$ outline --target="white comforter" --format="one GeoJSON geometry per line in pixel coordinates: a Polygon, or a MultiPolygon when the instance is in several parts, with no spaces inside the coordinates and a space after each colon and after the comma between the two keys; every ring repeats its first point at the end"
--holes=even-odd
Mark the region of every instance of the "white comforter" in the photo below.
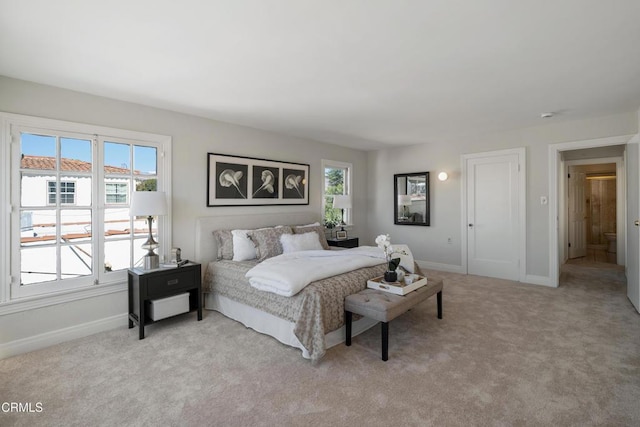
{"type": "MultiPolygon", "coordinates": [[[[365,267],[373,266],[385,262],[385,258],[382,250],[376,247],[364,246],[356,248],[343,250],[319,250],[295,252],[284,254],[265,260],[247,272],[246,276],[252,287],[285,296],[292,296],[298,293],[311,282],[365,267]]],[[[413,256],[406,245],[394,245],[398,249],[403,248],[408,254],[401,256],[401,266],[409,272],[413,272],[413,256]]]]}

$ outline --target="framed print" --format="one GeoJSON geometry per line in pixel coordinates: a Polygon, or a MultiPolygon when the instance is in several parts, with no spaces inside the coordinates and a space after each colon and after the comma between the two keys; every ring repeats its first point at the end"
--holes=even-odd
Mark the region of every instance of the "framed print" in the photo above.
{"type": "Polygon", "coordinates": [[[246,206],[269,205],[309,205],[308,183],[309,175],[309,165],[248,157],[235,156],[213,153],[208,153],[207,176],[207,206],[246,206]]]}
{"type": "Polygon", "coordinates": [[[252,197],[258,199],[278,199],[280,193],[278,185],[280,180],[279,177],[279,169],[274,167],[258,166],[253,166],[252,169],[253,172],[252,177],[253,182],[252,191],[253,189],[252,197]]]}
{"type": "Polygon", "coordinates": [[[336,240],[343,240],[347,239],[347,231],[336,231],[336,240]]]}
{"type": "Polygon", "coordinates": [[[306,190],[307,177],[304,169],[296,169],[284,168],[283,171],[284,182],[283,195],[283,199],[304,199],[305,190],[306,190]]]}

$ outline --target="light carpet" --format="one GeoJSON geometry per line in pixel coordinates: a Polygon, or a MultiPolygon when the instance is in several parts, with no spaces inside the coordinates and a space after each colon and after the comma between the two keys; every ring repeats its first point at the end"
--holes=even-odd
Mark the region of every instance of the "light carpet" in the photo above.
{"type": "Polygon", "coordinates": [[[353,426],[426,425],[493,425],[497,426],[576,425],[640,425],[640,318],[627,299],[623,271],[614,266],[607,268],[567,265],[563,269],[561,286],[557,289],[481,277],[437,272],[444,280],[444,319],[438,321],[434,297],[390,323],[389,362],[380,360],[380,326],[354,338],[353,346],[334,346],[316,367],[301,357],[300,353],[215,312],[206,312],[203,321],[196,323],[194,312],[149,326],[145,340],[137,340],[137,329],[121,328],[0,361],[0,401],[42,402],[43,412],[23,414],[0,413],[0,426],[64,425],[68,426],[179,425],[196,426],[349,425],[353,426]]]}

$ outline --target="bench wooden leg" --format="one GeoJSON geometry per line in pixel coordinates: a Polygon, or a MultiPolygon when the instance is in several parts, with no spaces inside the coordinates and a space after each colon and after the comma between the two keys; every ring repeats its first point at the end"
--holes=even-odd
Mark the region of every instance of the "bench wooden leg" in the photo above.
{"type": "Polygon", "coordinates": [[[438,319],[442,319],[443,318],[442,299],[442,291],[439,291],[437,294],[437,315],[438,319]]]}
{"type": "Polygon", "coordinates": [[[351,345],[352,325],[352,313],[348,311],[345,311],[345,320],[346,340],[346,346],[350,346],[351,345]]]}
{"type": "Polygon", "coordinates": [[[387,362],[388,358],[388,340],[389,326],[388,322],[381,322],[381,326],[382,356],[382,360],[387,362]]]}

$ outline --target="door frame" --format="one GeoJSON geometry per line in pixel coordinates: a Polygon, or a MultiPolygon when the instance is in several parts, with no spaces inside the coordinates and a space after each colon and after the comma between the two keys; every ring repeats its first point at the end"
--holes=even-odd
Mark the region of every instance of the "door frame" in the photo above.
{"type": "MultiPolygon", "coordinates": [[[[607,157],[564,161],[566,171],[571,166],[594,165],[612,163],[616,164],[616,236],[626,236],[626,177],[624,156],[618,157],[607,157]]],[[[562,236],[563,240],[561,243],[561,263],[568,261],[568,244],[569,240],[568,223],[568,210],[565,203],[565,209],[561,210],[559,221],[564,224],[560,228],[567,231],[562,236]]],[[[616,263],[619,265],[626,265],[626,250],[625,239],[617,237],[616,242],[617,251],[616,256],[616,263]]],[[[563,200],[568,200],[568,189],[565,184],[563,200]]],[[[566,174],[562,176],[566,183],[565,178],[566,174]]]]}
{"type": "MultiPolygon", "coordinates": [[[[549,183],[549,216],[548,220],[549,226],[549,286],[559,287],[560,266],[565,254],[563,240],[560,236],[566,234],[566,228],[560,220],[560,213],[566,209],[566,201],[558,195],[564,195],[566,190],[565,179],[558,179],[566,174],[566,164],[561,158],[562,151],[590,148],[604,147],[614,145],[626,145],[634,138],[635,134],[618,136],[553,144],[548,145],[549,183]]],[[[626,203],[625,201],[624,217],[626,223],[626,203]]],[[[624,190],[626,195],[626,182],[624,190]]]]}
{"type": "Polygon", "coordinates": [[[518,178],[518,191],[519,195],[518,206],[519,211],[518,216],[519,225],[518,229],[519,237],[518,249],[519,263],[519,281],[524,283],[526,276],[526,168],[526,150],[523,146],[519,148],[509,149],[476,153],[461,155],[461,182],[462,186],[461,197],[461,217],[463,220],[461,226],[461,257],[463,274],[468,274],[468,223],[467,196],[468,194],[467,181],[468,172],[467,167],[467,161],[471,159],[517,154],[518,158],[519,171],[518,178]]]}

